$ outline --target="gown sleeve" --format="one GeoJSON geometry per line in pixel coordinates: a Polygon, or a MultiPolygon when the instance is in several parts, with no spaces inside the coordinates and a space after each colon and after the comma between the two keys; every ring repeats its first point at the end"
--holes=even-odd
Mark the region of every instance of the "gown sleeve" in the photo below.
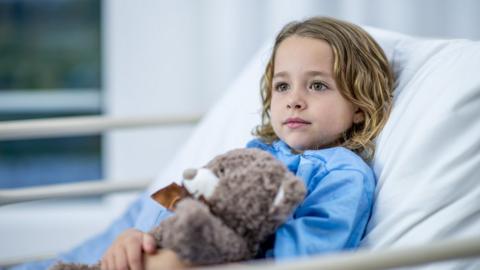
{"type": "Polygon", "coordinates": [[[330,171],[321,176],[317,175],[309,182],[308,193],[304,201],[297,209],[292,217],[276,231],[272,254],[276,259],[280,259],[325,253],[357,247],[363,235],[371,210],[373,194],[368,194],[366,186],[371,179],[360,171],[354,170],[338,170],[330,171]]]}

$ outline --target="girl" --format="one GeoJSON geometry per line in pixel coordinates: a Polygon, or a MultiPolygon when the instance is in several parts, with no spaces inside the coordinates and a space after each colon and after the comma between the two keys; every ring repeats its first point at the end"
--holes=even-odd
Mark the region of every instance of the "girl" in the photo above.
{"type": "MultiPolygon", "coordinates": [[[[324,253],[357,247],[362,236],[371,211],[375,179],[372,171],[365,162],[372,158],[374,151],[373,141],[386,122],[392,102],[393,77],[386,58],[378,44],[362,29],[349,23],[330,18],[315,17],[301,22],[293,22],[285,26],[276,38],[271,56],[262,79],[261,92],[263,107],[261,124],[253,132],[258,138],[248,143],[247,147],[257,147],[269,152],[285,163],[288,168],[303,180],[307,188],[307,196],[288,221],[278,229],[259,257],[285,258],[324,253]]],[[[71,251],[59,257],[62,261],[94,263],[102,253],[101,269],[171,269],[184,266],[172,251],[164,250],[155,254],[155,243],[151,236],[136,229],[126,229],[146,218],[140,213],[159,214],[158,220],[168,217],[166,211],[158,213],[156,206],[145,195],[130,206],[128,211],[107,230],[71,251]]],[[[15,269],[47,269],[53,260],[34,265],[24,265],[15,269]]]]}
{"type": "MultiPolygon", "coordinates": [[[[258,138],[248,143],[247,147],[256,147],[269,152],[285,163],[288,168],[305,182],[307,189],[307,196],[288,221],[278,229],[259,257],[287,258],[332,252],[357,247],[363,235],[372,207],[375,181],[373,172],[365,161],[369,161],[374,153],[373,139],[377,136],[387,119],[392,105],[393,76],[386,58],[381,48],[364,30],[352,24],[331,18],[316,17],[300,22],[293,22],[285,26],[276,37],[272,53],[261,82],[261,94],[263,105],[261,124],[253,132],[258,138]]],[[[173,262],[180,263],[170,251],[163,251],[159,255],[147,256],[146,266],[165,266],[173,262]]],[[[137,232],[137,246],[128,246],[120,241],[113,246],[120,250],[135,250],[136,260],[141,257],[141,242],[146,243],[144,233],[137,232]]],[[[103,265],[118,265],[118,258],[111,255],[123,253],[109,252],[103,261],[103,265]]],[[[136,265],[130,260],[125,255],[120,265],[136,265]]]]}
{"type": "Polygon", "coordinates": [[[274,240],[266,249],[266,257],[282,258],[330,252],[357,247],[364,232],[372,207],[375,181],[373,172],[361,157],[368,161],[374,153],[373,140],[386,122],[392,102],[393,76],[386,58],[381,48],[365,31],[355,25],[334,19],[315,17],[302,22],[294,22],[285,26],[276,38],[272,54],[261,83],[261,93],[263,105],[262,122],[253,133],[260,138],[248,143],[247,147],[257,147],[269,152],[285,163],[290,170],[305,181],[307,189],[307,195],[304,201],[297,209],[292,218],[277,230],[274,240]]]}

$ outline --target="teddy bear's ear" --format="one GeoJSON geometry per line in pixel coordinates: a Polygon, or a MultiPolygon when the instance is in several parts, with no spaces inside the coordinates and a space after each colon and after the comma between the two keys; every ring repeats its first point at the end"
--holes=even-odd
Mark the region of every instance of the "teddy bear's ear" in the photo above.
{"type": "Polygon", "coordinates": [[[157,191],[153,194],[152,193],[151,198],[163,206],[171,211],[173,211],[175,207],[176,203],[187,196],[187,193],[183,187],[175,183],[173,183],[157,191]]]}
{"type": "Polygon", "coordinates": [[[306,189],[302,181],[296,177],[292,175],[292,176],[283,181],[271,206],[269,213],[272,220],[278,221],[279,224],[284,222],[287,217],[292,213],[298,204],[300,204],[304,197],[306,192],[306,189]]]}

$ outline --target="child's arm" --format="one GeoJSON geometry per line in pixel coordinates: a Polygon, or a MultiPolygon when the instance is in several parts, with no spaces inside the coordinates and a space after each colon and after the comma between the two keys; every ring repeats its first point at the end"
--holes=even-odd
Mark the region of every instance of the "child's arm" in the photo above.
{"type": "Polygon", "coordinates": [[[309,194],[295,212],[293,219],[288,221],[277,230],[273,253],[274,257],[281,258],[308,255],[328,252],[357,247],[363,234],[371,211],[374,182],[373,174],[365,174],[356,170],[332,170],[320,179],[312,179],[313,183],[317,182],[314,187],[309,187],[309,194]]]}

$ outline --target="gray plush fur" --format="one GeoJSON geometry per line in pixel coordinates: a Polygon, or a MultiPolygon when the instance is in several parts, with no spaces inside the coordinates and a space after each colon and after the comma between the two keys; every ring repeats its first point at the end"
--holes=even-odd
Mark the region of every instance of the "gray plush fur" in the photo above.
{"type": "MultiPolygon", "coordinates": [[[[205,265],[232,262],[252,259],[259,251],[260,244],[275,232],[276,228],[283,223],[303,199],[305,195],[305,188],[303,182],[286,169],[283,164],[268,153],[257,149],[237,149],[218,156],[209,162],[205,167],[211,170],[220,180],[213,194],[206,203],[190,198],[186,198],[179,202],[175,210],[175,214],[162,222],[158,227],[151,231],[156,240],[159,248],[167,248],[175,251],[182,260],[193,265],[205,265]],[[283,199],[274,205],[274,199],[282,186],[284,190],[283,199]]],[[[52,269],[59,270],[99,269],[97,264],[86,269],[84,265],[58,264],[52,269]]]]}

